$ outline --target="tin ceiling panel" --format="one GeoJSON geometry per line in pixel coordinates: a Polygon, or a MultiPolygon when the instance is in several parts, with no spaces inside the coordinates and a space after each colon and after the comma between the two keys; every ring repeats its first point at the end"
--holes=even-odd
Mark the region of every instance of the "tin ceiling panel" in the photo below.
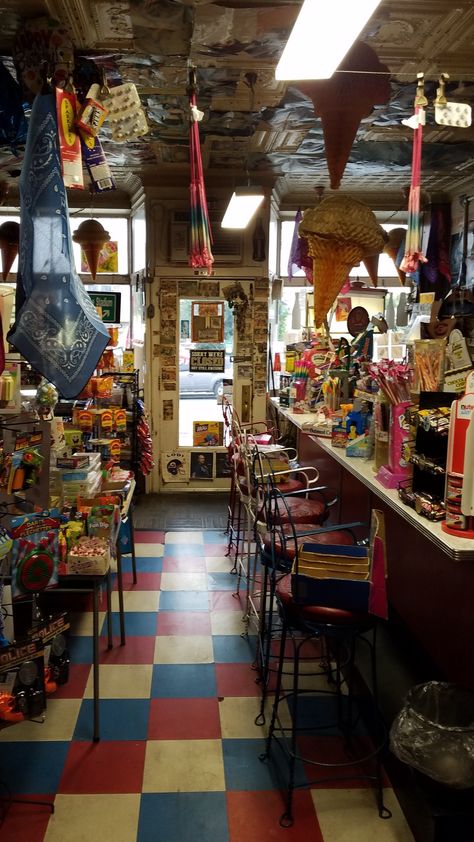
{"type": "MultiPolygon", "coordinates": [[[[149,121],[149,135],[126,146],[112,142],[106,129],[102,141],[119,182],[135,173],[148,182],[174,179],[186,184],[188,177],[188,107],[186,91],[188,59],[197,66],[198,105],[205,115],[200,127],[203,156],[208,177],[216,182],[233,184],[247,173],[267,184],[271,182],[284,205],[313,203],[315,186],[329,187],[321,121],[315,117],[313,103],[295,85],[275,81],[274,69],[299,9],[299,4],[269,0],[222,0],[217,3],[185,0],[21,0],[0,0],[0,48],[9,68],[15,33],[27,20],[45,16],[58,20],[69,32],[76,49],[76,64],[89,72],[94,62],[112,84],[128,80],[136,83],[149,121]]],[[[344,192],[363,194],[396,205],[410,180],[411,131],[400,122],[412,113],[416,73],[423,70],[429,82],[426,89],[431,102],[435,96],[439,73],[449,73],[448,99],[474,104],[474,0],[383,0],[363,34],[363,40],[372,47],[391,73],[391,95],[388,105],[375,108],[359,127],[340,188],[344,192]]],[[[474,128],[463,130],[436,126],[430,109],[424,139],[423,184],[430,196],[466,185],[474,180],[474,128]]],[[[0,149],[0,169],[15,174],[22,160],[12,160],[11,150],[0,149]]]]}

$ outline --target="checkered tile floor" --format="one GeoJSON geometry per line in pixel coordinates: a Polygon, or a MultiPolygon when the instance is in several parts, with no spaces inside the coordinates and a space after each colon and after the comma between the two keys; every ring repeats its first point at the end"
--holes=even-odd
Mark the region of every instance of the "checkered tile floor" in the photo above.
{"type": "MultiPolygon", "coordinates": [[[[229,574],[231,564],[225,556],[225,536],[216,532],[162,532],[144,531],[135,533],[139,584],[132,585],[129,560],[124,559],[127,646],[106,649],[105,626],[101,640],[101,742],[92,744],[91,612],[86,610],[73,616],[70,681],[49,700],[45,724],[24,722],[0,733],[0,775],[16,795],[54,799],[56,814],[30,806],[12,806],[0,833],[2,842],[136,842],[307,842],[367,842],[371,837],[379,842],[411,842],[412,838],[391,788],[387,787],[384,800],[393,813],[391,821],[379,820],[372,791],[366,787],[331,786],[297,791],[295,799],[295,825],[288,830],[278,826],[284,803],[269,766],[258,761],[263,746],[262,729],[253,724],[259,705],[259,690],[251,664],[254,656],[255,638],[242,638],[242,607],[232,594],[237,579],[229,574]]],[[[338,748],[329,735],[326,748],[329,759],[338,748]]],[[[119,634],[118,615],[114,614],[114,634],[119,634]]]]}

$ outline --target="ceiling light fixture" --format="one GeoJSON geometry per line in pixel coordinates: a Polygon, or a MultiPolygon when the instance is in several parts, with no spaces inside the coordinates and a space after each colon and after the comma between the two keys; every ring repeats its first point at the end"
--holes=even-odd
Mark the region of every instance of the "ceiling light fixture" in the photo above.
{"type": "Polygon", "coordinates": [[[379,5],[381,0],[324,0],[305,0],[275,71],[276,80],[326,79],[331,77],[371,16],[379,5]]]}
{"type": "Polygon", "coordinates": [[[221,223],[221,228],[244,229],[248,225],[264,198],[264,193],[262,187],[255,187],[247,186],[245,187],[236,187],[232,195],[221,223]]]}

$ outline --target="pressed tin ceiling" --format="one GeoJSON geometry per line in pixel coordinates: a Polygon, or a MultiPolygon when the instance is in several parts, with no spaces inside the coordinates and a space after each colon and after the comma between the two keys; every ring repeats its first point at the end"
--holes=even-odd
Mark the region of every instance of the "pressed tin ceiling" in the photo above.
{"type": "MultiPolygon", "coordinates": [[[[321,122],[315,115],[312,101],[293,83],[275,82],[274,70],[299,9],[299,3],[234,0],[227,2],[175,2],[168,0],[29,0],[0,0],[0,50],[10,68],[15,32],[28,19],[45,16],[58,20],[71,36],[75,48],[76,66],[88,68],[85,58],[104,68],[110,82],[133,81],[137,86],[148,117],[149,135],[126,145],[113,142],[105,129],[102,142],[119,182],[132,172],[148,184],[173,183],[186,185],[188,178],[188,110],[186,92],[188,58],[197,66],[198,105],[205,115],[199,129],[208,185],[232,184],[248,172],[253,180],[273,186],[283,207],[315,203],[315,186],[329,187],[321,122]]],[[[429,100],[434,99],[439,73],[449,73],[448,99],[474,104],[474,0],[383,0],[361,36],[391,72],[391,94],[389,104],[378,107],[360,124],[340,188],[381,206],[403,207],[403,192],[410,180],[412,131],[400,122],[412,113],[416,73],[424,70],[429,100]]],[[[452,129],[435,125],[432,110],[428,114],[424,137],[423,186],[429,197],[467,188],[474,179],[474,129],[452,129]]],[[[0,150],[0,168],[9,173],[20,167],[7,150],[0,150]]],[[[318,50],[318,36],[315,24],[314,49],[318,50]]]]}

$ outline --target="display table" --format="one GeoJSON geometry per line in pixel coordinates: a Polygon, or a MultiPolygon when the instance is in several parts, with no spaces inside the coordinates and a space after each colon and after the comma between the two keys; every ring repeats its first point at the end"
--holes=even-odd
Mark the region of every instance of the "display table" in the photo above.
{"type": "Polygon", "coordinates": [[[300,465],[314,465],[319,469],[321,483],[335,489],[339,496],[338,512],[331,520],[342,522],[358,520],[369,522],[372,508],[379,508],[385,513],[388,572],[388,592],[392,615],[401,621],[410,635],[414,637],[439,671],[438,676],[474,689],[474,660],[471,655],[474,644],[474,613],[472,609],[472,595],[474,591],[474,541],[449,535],[443,532],[440,522],[431,522],[403,504],[396,490],[385,489],[376,479],[372,463],[362,459],[347,457],[343,449],[333,447],[329,439],[320,438],[307,430],[314,421],[314,414],[294,414],[287,408],[279,407],[278,399],[272,399],[272,403],[280,414],[296,427],[300,465]]]}

